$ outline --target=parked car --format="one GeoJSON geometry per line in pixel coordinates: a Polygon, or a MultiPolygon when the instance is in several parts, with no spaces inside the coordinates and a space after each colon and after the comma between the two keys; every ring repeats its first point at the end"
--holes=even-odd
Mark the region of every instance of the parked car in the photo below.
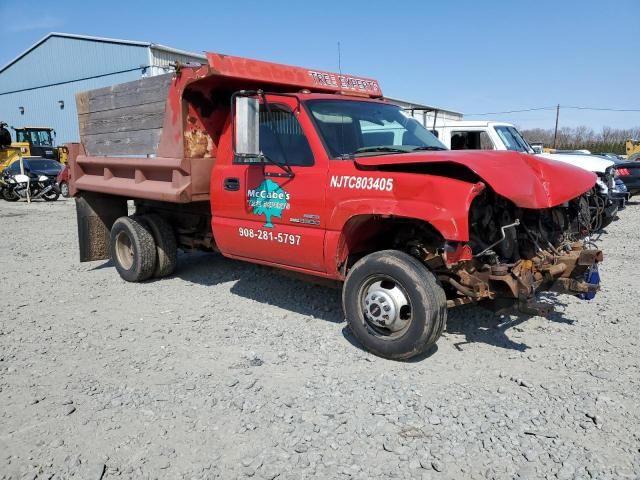
{"type": "Polygon", "coordinates": [[[611,191],[611,196],[612,200],[618,204],[618,210],[626,209],[626,205],[630,198],[630,195],[625,184],[620,178],[616,177],[614,185],[611,191]]]}
{"type": "Polygon", "coordinates": [[[70,169],[67,163],[57,177],[57,184],[60,191],[63,197],[68,198],[69,196],[69,189],[70,169]]]}
{"type": "Polygon", "coordinates": [[[3,198],[8,201],[16,201],[22,198],[27,198],[36,199],[41,198],[47,201],[54,201],[58,199],[60,194],[56,182],[56,178],[63,166],[59,162],[47,159],[30,157],[22,160],[22,166],[20,159],[14,162],[3,171],[3,188],[2,190],[3,198]]]}
{"type": "Polygon", "coordinates": [[[614,160],[615,164],[615,170],[619,179],[624,183],[630,197],[640,194],[640,162],[632,161],[614,160]]]}

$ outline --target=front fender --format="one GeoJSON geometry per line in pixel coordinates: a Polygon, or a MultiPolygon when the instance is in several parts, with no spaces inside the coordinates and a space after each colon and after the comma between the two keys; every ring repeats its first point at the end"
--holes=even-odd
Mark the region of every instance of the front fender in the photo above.
{"type": "Polygon", "coordinates": [[[393,198],[382,198],[371,196],[345,199],[336,203],[331,214],[327,230],[342,231],[347,223],[353,218],[360,215],[374,215],[399,217],[417,219],[431,224],[446,240],[459,241],[468,241],[469,237],[468,212],[472,201],[486,186],[482,183],[472,183],[441,177],[439,182],[434,182],[433,188],[425,189],[413,198],[406,199],[402,198],[402,192],[397,193],[393,198]]]}

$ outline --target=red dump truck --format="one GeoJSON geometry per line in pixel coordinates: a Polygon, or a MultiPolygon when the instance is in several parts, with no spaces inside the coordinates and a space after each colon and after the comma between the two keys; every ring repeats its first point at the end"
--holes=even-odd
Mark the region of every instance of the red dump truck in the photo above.
{"type": "Polygon", "coordinates": [[[124,281],[137,282],[173,273],[178,249],[218,251],[224,256],[343,282],[343,310],[352,332],[368,351],[387,358],[406,359],[431,348],[445,328],[448,307],[481,301],[500,308],[514,305],[533,315],[547,312],[534,298],[537,291],[550,290],[586,295],[598,289],[593,273],[603,253],[588,246],[589,210],[584,195],[596,182],[594,173],[515,151],[448,151],[431,133],[384,98],[377,80],[209,53],[205,65],[176,66],[175,73],[78,94],[77,103],[83,153],[71,162],[71,193],[76,199],[81,262],[111,258],[124,281]],[[128,215],[128,200],[135,202],[135,214],[128,215]]]}

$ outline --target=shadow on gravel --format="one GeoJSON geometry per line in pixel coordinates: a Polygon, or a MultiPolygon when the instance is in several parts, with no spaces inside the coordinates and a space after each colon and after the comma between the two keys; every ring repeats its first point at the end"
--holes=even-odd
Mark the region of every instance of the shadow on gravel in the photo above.
{"type": "Polygon", "coordinates": [[[194,253],[195,254],[180,255],[177,269],[173,276],[200,285],[211,286],[231,282],[235,282],[230,289],[231,293],[263,304],[276,306],[283,309],[334,323],[342,323],[344,319],[341,308],[341,290],[329,285],[318,285],[315,279],[249,263],[228,259],[218,254],[194,253]]]}
{"type": "Polygon", "coordinates": [[[502,348],[515,350],[521,352],[526,350],[530,347],[523,343],[515,342],[506,335],[508,330],[523,323],[530,317],[526,316],[502,316],[474,305],[468,305],[449,310],[447,324],[446,333],[460,334],[465,336],[466,341],[453,344],[457,349],[462,351],[465,344],[476,343],[484,343],[502,348]]]}
{"type": "MultiPolygon", "coordinates": [[[[468,305],[449,310],[446,332],[464,335],[467,341],[455,343],[454,346],[459,350],[463,350],[463,345],[480,342],[506,349],[510,349],[522,352],[530,348],[527,344],[514,341],[507,336],[507,331],[533,318],[533,316],[516,312],[501,315],[474,305],[468,305]]],[[[567,324],[573,324],[575,320],[565,317],[563,313],[557,309],[561,306],[566,307],[567,303],[562,300],[562,296],[544,292],[539,298],[540,302],[553,305],[555,310],[546,317],[546,321],[567,324]]]]}
{"type": "MultiPolygon", "coordinates": [[[[318,284],[316,278],[294,274],[245,262],[228,259],[218,254],[202,253],[180,254],[176,271],[172,276],[198,285],[211,286],[234,282],[230,289],[231,293],[263,304],[275,306],[285,310],[335,323],[343,323],[344,319],[341,307],[341,289],[334,286],[318,284]]],[[[529,345],[511,340],[507,334],[509,329],[514,328],[532,318],[528,315],[520,314],[500,315],[475,305],[466,305],[449,310],[446,333],[464,335],[465,341],[453,344],[459,351],[464,350],[464,345],[479,342],[498,347],[522,352],[528,349],[529,345]]],[[[543,294],[540,299],[557,307],[566,305],[561,295],[543,294]]],[[[556,310],[547,317],[547,321],[572,324],[574,320],[566,318],[561,311],[556,310]]],[[[346,340],[356,347],[364,350],[346,325],[341,332],[346,340]]],[[[429,351],[409,361],[418,362],[428,358],[438,350],[436,346],[429,351]]],[[[113,262],[109,260],[93,268],[95,270],[113,267],[113,262]]],[[[159,279],[148,281],[152,283],[165,280],[159,279]]]]}
{"type": "Polygon", "coordinates": [[[107,261],[90,269],[90,271],[94,271],[103,269],[107,268],[111,268],[114,267],[113,261],[111,260],[107,260],[107,261]]]}

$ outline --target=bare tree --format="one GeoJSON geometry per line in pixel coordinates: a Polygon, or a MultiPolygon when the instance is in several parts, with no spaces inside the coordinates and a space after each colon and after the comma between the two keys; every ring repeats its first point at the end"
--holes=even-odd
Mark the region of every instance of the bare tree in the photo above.
{"type": "MultiPolygon", "coordinates": [[[[563,127],[558,130],[557,143],[557,149],[586,149],[596,153],[610,153],[625,154],[625,141],[630,138],[635,139],[640,139],[640,127],[635,127],[627,129],[616,129],[608,126],[604,126],[601,131],[596,133],[592,128],[585,126],[579,126],[575,128],[567,127],[563,127]]],[[[552,146],[553,142],[554,133],[553,129],[547,129],[536,128],[532,129],[522,130],[522,133],[527,140],[532,143],[542,143],[546,146],[552,146]]]]}

